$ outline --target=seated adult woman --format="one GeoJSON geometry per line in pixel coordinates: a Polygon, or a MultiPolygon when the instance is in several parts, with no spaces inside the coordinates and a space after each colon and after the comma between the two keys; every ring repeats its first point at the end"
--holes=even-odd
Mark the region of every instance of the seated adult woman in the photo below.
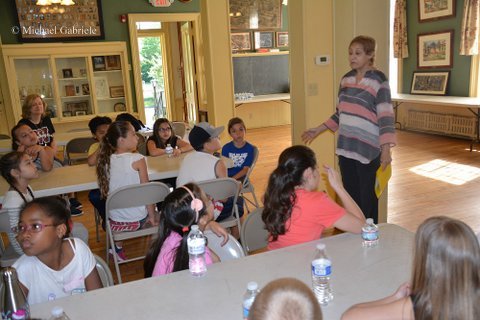
{"type": "Polygon", "coordinates": [[[361,210],[344,188],[338,173],[328,166],[324,165],[330,185],[337,194],[345,207],[342,207],[329,198],[326,193],[317,191],[320,175],[316,161],[315,153],[309,147],[297,145],[288,148],[281,153],[277,167],[270,176],[267,188],[264,197],[264,207],[262,218],[270,235],[268,248],[271,250],[319,239],[324,229],[332,226],[345,231],[356,233],[360,233],[365,221],[365,217],[361,210]]]}

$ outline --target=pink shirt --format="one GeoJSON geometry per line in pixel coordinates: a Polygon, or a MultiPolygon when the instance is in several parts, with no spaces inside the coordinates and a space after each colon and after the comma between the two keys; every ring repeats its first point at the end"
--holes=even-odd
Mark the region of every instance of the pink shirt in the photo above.
{"type": "MultiPolygon", "coordinates": [[[[156,261],[152,276],[158,276],[166,274],[172,273],[172,271],[175,259],[176,251],[181,242],[182,238],[178,233],[172,231],[163,244],[159,254],[156,261]]],[[[210,253],[209,249],[207,246],[205,249],[205,259],[208,266],[213,263],[210,253]]]]}
{"type": "Polygon", "coordinates": [[[296,190],[296,202],[292,210],[291,218],[286,223],[286,233],[278,237],[277,241],[270,241],[267,249],[272,250],[319,239],[324,229],[330,227],[347,212],[346,210],[330,199],[326,193],[322,192],[313,192],[302,189],[296,190]]]}

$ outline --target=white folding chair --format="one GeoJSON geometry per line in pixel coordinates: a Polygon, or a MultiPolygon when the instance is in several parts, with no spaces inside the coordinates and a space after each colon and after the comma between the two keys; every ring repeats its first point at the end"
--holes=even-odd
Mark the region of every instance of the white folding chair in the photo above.
{"type": "Polygon", "coordinates": [[[141,154],[145,156],[147,156],[147,142],[144,136],[141,134],[137,132],[136,134],[138,137],[139,138],[137,146],[137,151],[141,154]]]}
{"type": "Polygon", "coordinates": [[[233,211],[231,216],[220,222],[219,222],[223,227],[228,228],[237,225],[239,230],[241,229],[240,216],[239,218],[238,208],[236,204],[239,192],[239,183],[237,180],[230,178],[221,178],[197,182],[196,183],[206,194],[211,196],[214,200],[221,200],[233,197],[233,211]]]}
{"type": "MultiPolygon", "coordinates": [[[[4,235],[0,235],[0,267],[5,268],[3,267],[8,267],[14,264],[15,262],[20,256],[10,244],[6,247],[3,239],[4,235]]],[[[0,210],[0,233],[5,234],[11,232],[10,222],[8,213],[4,210],[0,210]]]]}
{"type": "Polygon", "coordinates": [[[88,151],[91,145],[97,141],[90,137],[82,137],[80,138],[75,138],[67,142],[67,143],[64,149],[64,163],[70,165],[74,164],[75,162],[84,161],[88,158],[88,151]]]}
{"type": "MultiPolygon", "coordinates": [[[[110,211],[114,209],[122,209],[146,205],[153,204],[163,201],[166,196],[170,193],[170,189],[166,184],[159,182],[149,182],[149,183],[129,185],[118,189],[112,192],[108,197],[106,203],[106,216],[107,242],[106,250],[107,264],[109,259],[108,249],[111,248],[113,253],[115,253],[115,242],[120,241],[153,235],[157,234],[158,230],[158,226],[141,229],[137,231],[125,232],[111,232],[109,217],[110,211]]],[[[122,261],[119,261],[116,254],[112,254],[119,284],[122,283],[119,265],[138,260],[144,259],[145,255],[136,257],[122,261]]]]}
{"type": "Polygon", "coordinates": [[[247,202],[249,202],[257,208],[259,208],[260,207],[256,196],[254,187],[250,180],[250,176],[254,168],[257,161],[259,155],[259,151],[257,147],[255,145],[254,147],[254,156],[252,164],[247,172],[247,173],[243,181],[242,188],[240,192],[240,196],[244,199],[244,202],[248,212],[249,212],[249,208],[248,207],[247,202]],[[244,196],[245,193],[251,193],[253,198],[253,201],[252,201],[244,196]]]}
{"type": "Polygon", "coordinates": [[[108,265],[102,258],[95,254],[94,255],[94,256],[96,260],[96,268],[101,280],[103,287],[107,287],[115,285],[114,284],[113,277],[108,265]]]}
{"type": "Polygon", "coordinates": [[[219,237],[211,231],[207,229],[204,233],[208,240],[208,247],[219,257],[222,262],[225,261],[241,258],[245,256],[245,254],[241,245],[233,236],[229,234],[229,239],[227,243],[223,246],[221,246],[222,240],[223,242],[223,237],[219,237]]]}
{"type": "Polygon", "coordinates": [[[247,217],[243,223],[241,231],[241,242],[245,252],[248,255],[250,252],[264,248],[268,245],[268,240],[269,234],[265,227],[262,217],[263,208],[259,208],[249,213],[247,217]]]}

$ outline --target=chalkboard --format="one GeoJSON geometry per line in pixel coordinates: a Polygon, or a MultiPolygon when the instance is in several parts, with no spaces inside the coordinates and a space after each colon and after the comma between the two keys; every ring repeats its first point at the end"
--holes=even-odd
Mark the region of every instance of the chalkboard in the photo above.
{"type": "Polygon", "coordinates": [[[256,95],[262,95],[280,93],[289,93],[289,54],[283,55],[269,55],[259,56],[233,57],[234,89],[234,93],[250,92],[256,95]]]}

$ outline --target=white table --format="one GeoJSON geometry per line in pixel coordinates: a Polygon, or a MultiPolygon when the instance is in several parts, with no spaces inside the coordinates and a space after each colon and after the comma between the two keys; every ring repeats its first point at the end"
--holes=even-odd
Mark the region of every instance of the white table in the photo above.
{"type": "Polygon", "coordinates": [[[236,99],[235,102],[235,107],[238,107],[244,104],[273,101],[281,101],[286,103],[290,103],[290,93],[280,93],[276,94],[272,94],[264,95],[253,96],[252,98],[244,100],[236,99]]]}
{"type": "MultiPolygon", "coordinates": [[[[394,104],[395,112],[395,117],[397,120],[397,108],[403,103],[422,104],[442,106],[461,108],[467,109],[475,115],[477,132],[476,140],[472,141],[470,147],[470,151],[472,151],[473,143],[476,142],[480,142],[479,130],[480,118],[480,98],[476,97],[467,97],[445,96],[416,95],[406,94],[392,94],[391,99],[394,104]]],[[[400,129],[402,125],[398,122],[395,122],[400,124],[400,129]]]]}
{"type": "MultiPolygon", "coordinates": [[[[262,287],[272,280],[282,277],[296,277],[311,287],[310,264],[315,252],[315,246],[319,241],[309,243],[229,261],[210,266],[206,276],[199,278],[192,278],[187,270],[160,277],[141,280],[65,298],[55,301],[31,306],[32,318],[48,318],[52,306],[61,305],[71,319],[218,319],[241,319],[241,303],[248,281],[255,281],[262,287]]],[[[344,234],[319,240],[327,245],[327,250],[333,264],[333,276],[331,281],[334,293],[334,301],[328,306],[322,308],[324,319],[339,319],[341,314],[351,305],[363,301],[377,299],[393,293],[400,284],[409,280],[410,275],[413,237],[412,233],[398,226],[386,224],[380,226],[380,242],[377,248],[362,248],[360,235],[344,234]]]]}

